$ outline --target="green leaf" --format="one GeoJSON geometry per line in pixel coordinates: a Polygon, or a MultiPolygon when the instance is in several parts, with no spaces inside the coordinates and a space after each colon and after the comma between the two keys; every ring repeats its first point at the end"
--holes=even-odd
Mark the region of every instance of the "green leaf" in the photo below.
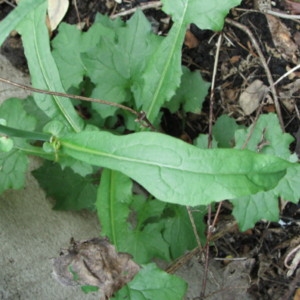
{"type": "Polygon", "coordinates": [[[187,68],[183,66],[183,74],[182,74],[180,87],[178,88],[174,97],[170,101],[166,103],[166,107],[173,113],[174,113],[180,109],[181,105],[183,109],[186,112],[200,113],[202,108],[202,104],[207,94],[210,83],[205,82],[202,78],[200,72],[192,72],[187,68]]]}
{"type": "Polygon", "coordinates": [[[209,0],[211,1],[203,0],[173,0],[175,1],[162,0],[163,4],[163,9],[166,13],[171,15],[174,22],[182,23],[182,26],[186,26],[190,23],[195,23],[199,28],[204,29],[208,29],[216,31],[221,31],[223,27],[225,18],[231,8],[240,4],[242,0],[209,0]]]}
{"type": "MultiPolygon", "coordinates": [[[[208,147],[208,134],[200,134],[194,141],[194,145],[202,149],[207,149],[208,147]]],[[[211,148],[217,148],[218,146],[218,145],[217,141],[216,141],[213,136],[212,144],[211,148]]]]}
{"type": "MultiPolygon", "coordinates": [[[[241,230],[243,231],[253,227],[258,220],[265,219],[271,221],[275,221],[279,219],[278,201],[278,197],[282,197],[287,200],[297,203],[300,196],[299,180],[300,168],[298,164],[294,164],[289,167],[284,177],[281,179],[276,187],[270,191],[258,193],[258,194],[231,200],[234,206],[233,213],[238,223],[241,230]]],[[[283,133],[279,124],[278,118],[273,114],[269,114],[267,115],[261,115],[258,120],[253,130],[253,125],[246,129],[237,130],[235,135],[236,139],[236,147],[240,148],[244,145],[244,141],[248,141],[246,148],[250,150],[277,156],[286,159],[291,159],[289,144],[293,141],[293,137],[287,133],[283,133]],[[251,134],[250,138],[247,137],[251,134]]]]}
{"type": "MultiPolygon", "coordinates": [[[[25,141],[19,138],[12,138],[15,148],[8,152],[0,153],[0,193],[10,188],[14,189],[18,189],[24,187],[25,177],[25,173],[27,169],[28,164],[28,160],[26,156],[22,151],[17,149],[24,145],[25,141]]],[[[16,129],[24,129],[30,131],[34,130],[36,123],[36,121],[34,117],[27,114],[23,107],[25,100],[12,98],[3,102],[0,107],[0,119],[4,119],[6,121],[6,125],[12,127],[16,129]]]]}
{"type": "Polygon", "coordinates": [[[234,136],[236,131],[239,129],[243,128],[242,126],[238,125],[234,119],[229,117],[226,115],[222,115],[222,116],[218,118],[212,130],[214,138],[215,138],[220,148],[231,148],[235,145],[235,141],[234,136]]]}
{"type": "MultiPolygon", "coordinates": [[[[97,48],[94,48],[82,55],[82,60],[87,70],[87,74],[96,86],[92,93],[92,97],[119,103],[129,102],[133,100],[132,93],[133,86],[139,79],[145,67],[145,63],[148,57],[156,47],[157,43],[160,39],[151,32],[151,25],[141,11],[137,11],[131,19],[126,24],[122,24],[117,28],[114,29],[114,35],[103,37],[97,48]]],[[[103,118],[110,116],[116,111],[116,107],[105,106],[97,103],[93,103],[93,108],[98,111],[103,118]]],[[[136,99],[136,106],[140,109],[143,99],[136,99]]]]}
{"type": "Polygon", "coordinates": [[[142,265],[141,269],[131,282],[130,282],[119,291],[117,293],[112,299],[119,300],[125,299],[144,300],[160,299],[167,300],[182,300],[185,294],[187,288],[187,284],[181,279],[174,275],[170,275],[157,268],[155,264],[151,263],[152,264],[142,265]]]}
{"type": "MultiPolygon", "coordinates": [[[[153,224],[149,224],[142,228],[136,227],[134,229],[128,221],[131,211],[129,207],[132,201],[132,183],[130,179],[121,173],[106,169],[103,171],[97,197],[96,206],[102,230],[101,229],[102,234],[109,237],[111,241],[116,247],[118,251],[127,252],[133,255],[135,262],[142,263],[148,262],[152,257],[159,257],[165,259],[169,259],[168,246],[161,236],[161,225],[157,223],[153,224]]],[[[135,212],[139,214],[139,211],[135,212]]]]}
{"type": "Polygon", "coordinates": [[[33,116],[28,114],[24,109],[24,105],[27,100],[24,100],[15,98],[11,98],[6,100],[1,104],[0,109],[0,118],[6,120],[6,125],[13,128],[18,129],[26,130],[30,131],[35,129],[36,124],[36,120],[33,116]]]}
{"type": "Polygon", "coordinates": [[[20,151],[14,149],[9,152],[1,153],[0,151],[0,195],[6,190],[11,189],[19,189],[24,187],[25,181],[25,173],[27,169],[28,165],[28,160],[26,156],[20,151]]]}
{"type": "Polygon", "coordinates": [[[87,285],[83,285],[85,286],[81,286],[81,290],[86,294],[93,292],[97,292],[99,289],[99,287],[95,286],[87,285]]]}
{"type": "MultiPolygon", "coordinates": [[[[86,72],[86,69],[81,59],[81,53],[85,52],[96,47],[103,36],[114,38],[114,29],[103,25],[104,20],[108,18],[107,16],[101,16],[91,27],[87,32],[83,32],[78,29],[76,25],[70,25],[63,22],[59,27],[59,32],[52,42],[53,49],[52,54],[55,61],[58,67],[62,83],[66,90],[73,86],[78,88],[86,72]]],[[[113,24],[117,21],[111,21],[113,24]]]]}
{"type": "Polygon", "coordinates": [[[297,204],[299,202],[300,194],[300,164],[296,164],[292,167],[288,168],[287,173],[280,181],[278,185],[275,189],[275,193],[279,194],[285,200],[290,201],[297,204]]]}
{"type": "Polygon", "coordinates": [[[279,205],[278,200],[281,196],[284,200],[299,203],[300,193],[300,164],[295,164],[295,165],[287,169],[287,174],[280,180],[278,185],[272,190],[267,192],[263,192],[250,196],[231,200],[234,206],[233,213],[239,224],[239,228],[243,231],[254,227],[256,222],[262,219],[270,221],[278,221],[279,217],[279,205]]]}
{"type": "Polygon", "coordinates": [[[5,38],[9,35],[11,31],[15,29],[23,20],[23,19],[27,17],[27,15],[41,5],[42,5],[48,1],[45,0],[23,0],[19,2],[17,6],[5,19],[1,21],[0,26],[0,46],[4,42],[5,38]]]}
{"type": "Polygon", "coordinates": [[[270,221],[278,221],[279,215],[278,200],[278,196],[271,192],[261,192],[257,194],[236,199],[230,201],[235,205],[232,213],[238,222],[239,227],[241,231],[244,231],[255,226],[255,223],[260,220],[263,219],[270,221]]]}
{"type": "Polygon", "coordinates": [[[230,199],[255,193],[273,188],[284,175],[288,167],[293,166],[289,162],[273,156],[257,154],[247,150],[219,149],[203,150],[179,140],[159,133],[149,132],[143,132],[122,136],[116,136],[107,132],[87,132],[75,134],[69,134],[61,139],[62,153],[91,164],[117,170],[127,175],[142,185],[157,199],[168,202],[193,206],[209,204],[213,201],[219,201],[225,199],[230,199]]]}
{"type": "Polygon", "coordinates": [[[12,150],[14,144],[12,139],[11,139],[6,136],[0,136],[0,152],[8,152],[12,150]]]}
{"type": "Polygon", "coordinates": [[[150,122],[154,123],[159,114],[159,111],[163,104],[171,99],[171,97],[175,95],[175,91],[179,86],[182,73],[181,62],[181,53],[180,51],[185,33],[185,29],[182,25],[182,23],[174,23],[168,35],[160,44],[158,48],[148,61],[142,76],[142,82],[134,90],[135,99],[140,99],[143,103],[142,110],[145,111],[150,122]]]}
{"type": "MultiPolygon", "coordinates": [[[[64,92],[56,65],[50,51],[49,38],[48,32],[45,21],[46,15],[47,1],[42,5],[31,11],[19,25],[17,31],[22,35],[22,39],[29,68],[31,77],[32,85],[37,88],[59,92],[64,92]]],[[[82,119],[77,114],[70,100],[66,98],[35,93],[34,95],[34,99],[38,107],[51,119],[56,118],[61,121],[71,130],[78,132],[83,128],[84,124],[82,119]]]]}
{"type": "Polygon", "coordinates": [[[261,115],[258,120],[252,133],[251,133],[253,125],[246,129],[237,130],[235,136],[236,144],[235,148],[239,149],[242,148],[249,135],[251,134],[250,138],[247,143],[246,148],[253,151],[262,153],[266,154],[275,155],[284,159],[289,160],[291,155],[289,148],[290,143],[292,143],[294,139],[290,134],[282,132],[277,116],[274,114],[267,114],[265,115],[261,115]]]}
{"type": "Polygon", "coordinates": [[[41,167],[31,172],[38,181],[40,186],[45,190],[47,196],[52,197],[57,201],[53,209],[62,210],[71,210],[94,209],[96,198],[96,186],[92,182],[92,177],[83,177],[75,173],[68,168],[63,169],[57,164],[46,161],[41,167]]]}
{"type": "Polygon", "coordinates": [[[162,202],[155,199],[147,199],[142,195],[133,195],[133,200],[130,207],[135,211],[138,212],[137,217],[137,223],[136,227],[138,228],[142,228],[148,221],[151,222],[157,221],[161,219],[162,218],[162,214],[165,208],[166,204],[166,203],[162,202]]]}
{"type": "MultiPolygon", "coordinates": [[[[163,236],[170,246],[170,251],[173,260],[184,254],[186,250],[191,250],[197,246],[196,239],[192,228],[191,221],[187,212],[187,208],[183,206],[173,205],[172,204],[171,208],[169,204],[169,208],[174,215],[169,217],[162,221],[164,224],[165,230],[164,228],[163,236]]],[[[198,233],[201,237],[203,242],[205,240],[205,236],[204,231],[206,226],[203,221],[204,216],[207,212],[206,207],[198,207],[197,210],[193,214],[197,227],[198,233]]]]}
{"type": "Polygon", "coordinates": [[[134,90],[136,99],[142,99],[143,103],[142,109],[146,112],[148,119],[153,123],[157,118],[161,107],[174,96],[176,90],[180,84],[180,78],[182,74],[181,65],[181,49],[186,30],[189,23],[194,23],[203,29],[221,30],[224,22],[224,18],[230,8],[240,3],[240,0],[232,0],[222,1],[222,6],[218,0],[209,1],[189,0],[178,0],[174,1],[163,1],[163,10],[168,14],[172,15],[174,23],[167,37],[163,40],[155,53],[151,57],[148,62],[142,77],[142,83],[134,90]]]}

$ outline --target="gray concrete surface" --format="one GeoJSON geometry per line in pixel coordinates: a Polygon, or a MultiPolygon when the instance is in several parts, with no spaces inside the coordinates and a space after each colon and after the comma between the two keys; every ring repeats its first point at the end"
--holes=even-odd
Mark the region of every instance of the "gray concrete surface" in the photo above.
{"type": "MultiPolygon", "coordinates": [[[[50,200],[46,198],[44,192],[39,188],[38,184],[32,175],[28,173],[26,179],[26,188],[19,190],[6,192],[0,196],[0,299],[11,300],[19,299],[24,300],[36,300],[99,299],[95,294],[86,295],[78,288],[66,287],[55,281],[52,277],[52,267],[51,258],[58,257],[61,248],[67,248],[71,237],[77,239],[88,239],[99,235],[99,226],[96,216],[90,213],[77,213],[53,211],[51,207],[50,200]]],[[[25,75],[13,68],[5,58],[0,55],[0,76],[18,82],[28,84],[29,80],[25,75]]],[[[12,97],[24,97],[24,91],[17,88],[0,83],[0,101],[12,97]]],[[[36,168],[41,162],[35,158],[31,163],[31,169],[36,168]]]]}

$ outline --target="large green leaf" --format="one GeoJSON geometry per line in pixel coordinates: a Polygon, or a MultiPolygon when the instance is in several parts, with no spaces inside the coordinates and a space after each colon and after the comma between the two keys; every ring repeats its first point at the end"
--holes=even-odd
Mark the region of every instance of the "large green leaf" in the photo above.
{"type": "Polygon", "coordinates": [[[145,111],[150,122],[154,122],[159,114],[158,115],[160,109],[167,100],[168,102],[175,93],[176,90],[179,86],[182,73],[181,62],[181,52],[180,52],[186,29],[182,27],[182,23],[175,23],[169,33],[167,37],[163,40],[158,48],[150,58],[148,62],[142,77],[142,82],[134,89],[135,99],[140,99],[143,103],[142,109],[145,111]]]}
{"type": "Polygon", "coordinates": [[[5,39],[10,33],[13,30],[22,22],[24,18],[26,18],[28,14],[34,10],[39,6],[42,4],[48,2],[45,0],[23,0],[18,3],[18,5],[5,19],[1,21],[0,26],[0,45],[3,45],[2,44],[5,39]]]}
{"type": "Polygon", "coordinates": [[[292,166],[291,163],[274,156],[258,154],[247,150],[219,149],[203,150],[177,139],[159,133],[149,132],[142,132],[124,136],[116,136],[107,132],[86,132],[71,134],[61,138],[62,152],[73,157],[91,164],[101,166],[120,171],[135,180],[143,186],[154,196],[160,200],[173,203],[195,206],[225,199],[230,199],[255,193],[273,188],[285,174],[288,167],[292,166]]]}
{"type": "MultiPolygon", "coordinates": [[[[46,2],[30,12],[22,22],[18,26],[17,30],[21,34],[33,86],[37,88],[59,92],[64,92],[56,65],[50,51],[49,36],[45,21],[46,15],[46,8],[47,4],[46,2]]],[[[83,128],[84,124],[83,120],[78,116],[70,100],[69,99],[36,93],[34,96],[37,106],[39,106],[48,117],[52,118],[56,118],[61,121],[70,129],[78,133],[83,128]]]]}
{"type": "Polygon", "coordinates": [[[142,83],[134,90],[136,99],[143,101],[143,111],[145,111],[150,122],[154,122],[157,118],[159,111],[163,104],[171,99],[180,84],[180,78],[182,74],[181,65],[181,49],[186,30],[189,23],[194,23],[202,29],[222,30],[224,19],[230,8],[240,3],[240,0],[229,0],[221,2],[217,0],[208,1],[204,0],[182,0],[166,1],[163,1],[163,9],[167,14],[171,14],[173,19],[174,23],[168,35],[160,45],[155,53],[151,57],[147,63],[147,67],[143,73],[142,79],[142,83]]]}
{"type": "MultiPolygon", "coordinates": [[[[167,244],[162,237],[161,230],[162,225],[158,223],[146,224],[142,229],[141,226],[132,227],[128,220],[131,211],[129,207],[132,201],[132,182],[128,177],[118,172],[107,169],[103,171],[97,197],[96,206],[100,222],[101,222],[101,230],[102,234],[109,237],[111,241],[116,247],[118,251],[127,252],[133,255],[135,261],[139,263],[143,263],[147,262],[154,257],[158,257],[164,259],[169,259],[169,249],[167,244]]],[[[140,206],[140,211],[135,211],[135,214],[143,214],[143,210],[140,206]]]]}

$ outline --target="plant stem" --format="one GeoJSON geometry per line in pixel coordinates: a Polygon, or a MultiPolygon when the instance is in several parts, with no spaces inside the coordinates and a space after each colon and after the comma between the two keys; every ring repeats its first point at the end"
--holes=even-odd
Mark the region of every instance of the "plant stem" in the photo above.
{"type": "Polygon", "coordinates": [[[27,131],[13,128],[8,126],[0,125],[0,134],[2,134],[11,137],[19,137],[34,140],[45,141],[49,141],[51,137],[51,135],[46,133],[36,132],[27,131]]]}

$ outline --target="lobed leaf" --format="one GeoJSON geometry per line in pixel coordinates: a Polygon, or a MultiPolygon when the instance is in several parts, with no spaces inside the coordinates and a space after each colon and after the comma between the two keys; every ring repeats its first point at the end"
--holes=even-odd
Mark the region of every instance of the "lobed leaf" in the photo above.
{"type": "Polygon", "coordinates": [[[248,140],[247,142],[246,149],[253,151],[262,153],[266,154],[275,155],[284,159],[289,160],[291,156],[289,145],[293,142],[294,138],[290,134],[282,132],[277,116],[275,114],[269,113],[271,114],[261,115],[258,120],[252,133],[252,130],[254,125],[252,125],[246,129],[241,129],[236,131],[235,136],[235,148],[239,149],[242,148],[245,141],[248,140]],[[247,138],[250,136],[250,139],[247,138]]]}
{"type": "Polygon", "coordinates": [[[59,31],[57,35],[53,40],[51,44],[53,48],[52,54],[58,68],[63,86],[67,90],[73,86],[74,87],[78,88],[83,78],[87,71],[86,67],[83,63],[81,57],[81,53],[87,52],[89,50],[94,49],[103,37],[109,37],[114,40],[115,30],[112,26],[114,23],[120,26],[124,23],[117,21],[111,21],[110,19],[108,25],[107,23],[108,16],[98,16],[90,29],[86,32],[81,31],[74,25],[63,23],[59,26],[59,31]]]}
{"type": "Polygon", "coordinates": [[[62,153],[91,164],[117,170],[125,174],[135,180],[150,192],[157,199],[167,202],[193,206],[205,204],[226,199],[230,199],[272,189],[285,174],[288,167],[293,166],[289,162],[274,156],[258,154],[247,150],[219,149],[203,150],[176,139],[159,133],[149,132],[143,132],[122,136],[116,136],[107,132],[86,132],[75,134],[69,134],[61,138],[62,153]]]}
{"type": "Polygon", "coordinates": [[[60,166],[52,162],[46,162],[41,167],[33,171],[32,173],[48,196],[53,197],[56,201],[54,209],[61,210],[71,210],[94,209],[96,198],[96,186],[92,182],[92,177],[83,177],[75,173],[69,168],[62,170],[60,166]]]}
{"type": "Polygon", "coordinates": [[[234,207],[232,214],[236,219],[238,223],[240,230],[243,231],[254,227],[256,222],[262,219],[270,221],[278,221],[279,215],[278,200],[278,196],[273,193],[274,192],[261,192],[254,195],[247,196],[232,200],[230,201],[233,203],[234,207]]]}
{"type": "MultiPolygon", "coordinates": [[[[8,152],[0,152],[0,194],[6,190],[11,188],[14,189],[18,189],[23,187],[25,182],[25,173],[27,169],[28,165],[28,159],[25,154],[18,149],[26,142],[19,138],[12,138],[14,143],[14,147],[8,152]]],[[[24,109],[24,100],[14,98],[10,98],[0,105],[0,118],[5,120],[6,125],[18,129],[24,129],[30,131],[34,130],[36,123],[35,118],[27,113],[24,109]]]]}
{"type": "Polygon", "coordinates": [[[178,0],[174,1],[162,0],[163,4],[163,9],[166,13],[171,15],[174,22],[182,23],[182,26],[186,26],[190,23],[194,23],[201,29],[208,29],[216,31],[221,31],[224,24],[225,15],[226,16],[231,8],[240,4],[242,0],[222,0],[220,3],[220,0],[178,0]]]}
{"type": "Polygon", "coordinates": [[[180,87],[176,91],[176,93],[169,102],[166,103],[166,107],[173,113],[179,110],[181,106],[184,111],[187,112],[200,113],[202,109],[202,104],[207,94],[208,90],[210,86],[210,83],[204,81],[201,76],[200,72],[192,72],[187,68],[183,66],[183,73],[181,79],[180,87]]]}
{"type": "MultiPolygon", "coordinates": [[[[240,228],[243,231],[253,227],[258,220],[265,219],[271,221],[275,221],[279,219],[278,201],[278,197],[282,197],[286,200],[297,203],[300,197],[299,179],[300,169],[299,164],[295,164],[288,168],[286,174],[278,183],[278,185],[269,191],[258,193],[258,194],[231,200],[234,206],[233,210],[233,214],[237,220],[240,228]]],[[[261,115],[258,120],[253,130],[253,125],[246,129],[237,130],[235,136],[236,148],[241,148],[247,139],[247,143],[246,148],[253,151],[276,156],[288,160],[293,160],[290,153],[289,146],[293,139],[291,135],[282,132],[278,119],[275,114],[270,114],[266,115],[261,115]]]]}
{"type": "Polygon", "coordinates": [[[183,280],[178,277],[174,275],[170,275],[157,268],[155,264],[151,263],[152,264],[142,265],[141,269],[131,282],[130,282],[119,291],[116,294],[112,299],[119,300],[124,299],[147,300],[153,299],[174,300],[179,300],[183,299],[185,293],[187,288],[187,284],[183,280]]]}
{"type": "MultiPolygon", "coordinates": [[[[175,259],[184,254],[187,250],[191,250],[197,246],[197,244],[190,219],[187,210],[186,206],[171,205],[173,206],[166,208],[171,211],[170,216],[162,220],[164,227],[163,236],[170,246],[170,250],[172,259],[175,259]]],[[[197,211],[193,212],[193,216],[196,224],[198,233],[201,239],[201,242],[205,242],[205,225],[203,219],[207,212],[207,209],[204,207],[197,207],[197,211]]]]}
{"type": "Polygon", "coordinates": [[[28,159],[24,153],[13,148],[10,152],[0,152],[0,195],[6,190],[11,189],[19,189],[24,187],[25,181],[25,173],[27,169],[28,165],[28,159]]]}
{"type": "MultiPolygon", "coordinates": [[[[127,23],[120,23],[118,27],[116,26],[110,34],[104,36],[101,29],[99,32],[102,37],[97,47],[89,50],[82,54],[81,58],[86,69],[88,75],[96,86],[92,94],[93,97],[119,103],[130,103],[133,105],[133,98],[132,91],[139,82],[145,68],[145,64],[150,54],[152,54],[161,38],[153,34],[151,30],[151,26],[149,22],[141,11],[137,11],[127,23]]],[[[93,106],[103,118],[113,115],[117,108],[102,105],[94,102],[93,106]]],[[[144,100],[140,98],[135,98],[135,106],[140,109],[144,100]]]]}

